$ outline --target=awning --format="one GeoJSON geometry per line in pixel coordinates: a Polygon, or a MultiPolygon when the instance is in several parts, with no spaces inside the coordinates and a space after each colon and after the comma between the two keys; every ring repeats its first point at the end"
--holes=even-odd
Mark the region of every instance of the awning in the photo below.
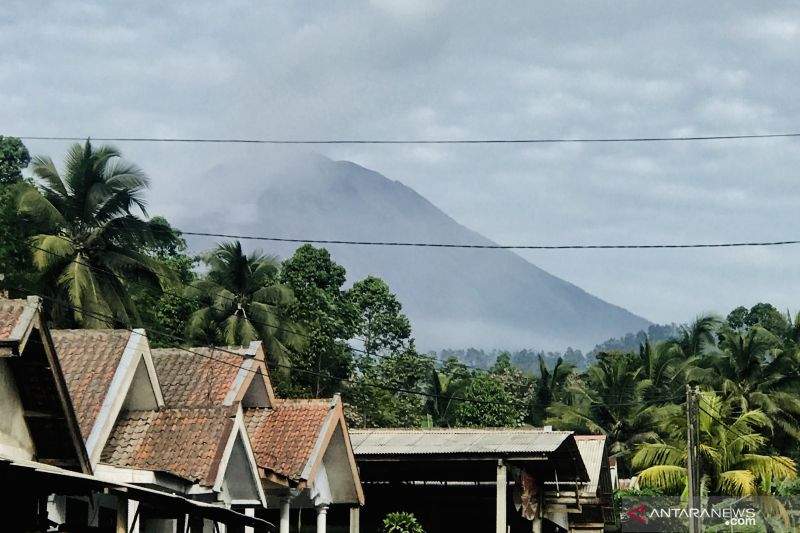
{"type": "Polygon", "coordinates": [[[7,482],[14,478],[17,490],[30,489],[36,492],[62,494],[76,494],[88,492],[94,492],[113,495],[134,500],[167,509],[174,514],[188,514],[231,525],[251,526],[257,532],[275,531],[275,525],[265,520],[249,516],[227,508],[212,504],[193,500],[177,494],[173,494],[132,484],[108,481],[89,475],[30,461],[14,460],[0,457],[0,478],[7,482]]]}

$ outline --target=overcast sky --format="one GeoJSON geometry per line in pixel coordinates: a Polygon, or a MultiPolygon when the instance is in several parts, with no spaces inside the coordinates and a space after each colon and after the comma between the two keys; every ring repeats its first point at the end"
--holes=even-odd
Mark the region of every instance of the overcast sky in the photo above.
{"type": "MultiPolygon", "coordinates": [[[[609,137],[735,134],[800,131],[800,6],[795,2],[601,2],[469,2],[418,0],[307,2],[32,2],[11,0],[0,11],[0,135],[212,137],[318,139],[609,137]]],[[[680,143],[507,146],[345,146],[314,148],[328,157],[352,160],[411,186],[462,223],[503,244],[652,243],[798,239],[800,140],[794,139],[680,143]]],[[[527,259],[599,296],[656,322],[686,321],[704,311],[726,312],[737,305],[769,300],[782,309],[798,307],[799,247],[686,251],[575,251],[522,253],[527,259]]],[[[259,172],[248,170],[226,184],[204,182],[198,177],[216,165],[248,161],[242,168],[254,169],[283,154],[260,146],[201,146],[118,143],[124,154],[144,168],[152,178],[151,210],[177,223],[222,201],[243,201],[258,191],[259,172]]],[[[69,143],[28,141],[31,152],[60,158],[69,143]]]]}

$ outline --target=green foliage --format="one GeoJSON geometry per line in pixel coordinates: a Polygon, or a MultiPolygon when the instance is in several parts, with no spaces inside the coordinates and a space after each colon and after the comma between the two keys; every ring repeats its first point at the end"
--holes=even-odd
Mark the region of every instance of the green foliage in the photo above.
{"type": "Polygon", "coordinates": [[[307,343],[303,350],[291,350],[290,357],[295,370],[292,374],[291,382],[277,381],[278,389],[287,395],[314,396],[328,396],[341,390],[342,379],[348,379],[354,367],[353,356],[347,342],[355,334],[358,315],[356,308],[343,291],[346,275],[345,269],[333,261],[327,249],[304,245],[296,250],[293,256],[283,262],[279,277],[280,282],[292,290],[297,301],[286,311],[290,318],[305,326],[307,343]]]}
{"type": "Polygon", "coordinates": [[[777,484],[775,492],[778,496],[787,497],[793,497],[800,496],[800,478],[796,478],[792,479],[785,479],[781,481],[777,484]]]}
{"type": "Polygon", "coordinates": [[[35,280],[36,272],[32,265],[30,251],[26,241],[36,232],[32,221],[17,214],[16,195],[23,178],[21,172],[30,162],[28,151],[19,139],[0,136],[0,292],[7,290],[15,294],[16,288],[29,289],[35,280]]]}
{"type": "Polygon", "coordinates": [[[424,533],[424,530],[412,513],[402,512],[393,512],[388,514],[387,514],[382,523],[382,533],[424,533]]]}
{"type": "Polygon", "coordinates": [[[552,369],[548,367],[543,356],[538,354],[539,370],[538,376],[535,378],[533,402],[531,408],[531,421],[534,426],[542,426],[546,417],[546,409],[551,405],[564,399],[567,382],[574,370],[574,365],[566,362],[559,357],[552,369]]]}
{"type": "Polygon", "coordinates": [[[168,221],[160,217],[153,217],[150,222],[161,235],[157,242],[145,248],[144,252],[162,265],[171,275],[163,290],[155,290],[151,287],[143,284],[126,282],[126,287],[140,314],[141,321],[138,325],[146,329],[150,345],[154,347],[172,347],[182,345],[186,327],[192,314],[199,309],[200,303],[183,295],[186,285],[196,280],[195,266],[199,261],[198,257],[187,254],[187,246],[179,231],[173,228],[168,221]]]}
{"type": "Polygon", "coordinates": [[[290,366],[289,351],[301,349],[306,345],[303,330],[289,315],[289,309],[296,301],[290,288],[277,282],[281,266],[276,258],[267,256],[258,251],[246,256],[239,241],[220,243],[204,260],[210,269],[202,279],[191,282],[186,289],[185,295],[199,302],[199,308],[191,314],[186,330],[189,337],[205,344],[247,345],[254,340],[263,340],[269,360],[284,370],[290,366]]]}
{"type": "Polygon", "coordinates": [[[382,357],[373,365],[367,367],[354,383],[346,389],[345,396],[350,407],[348,411],[348,420],[355,427],[419,427],[423,424],[425,398],[420,393],[426,392],[427,378],[433,371],[433,358],[420,356],[412,347],[403,352],[382,357]]]}
{"type": "MultiPolygon", "coordinates": [[[[705,392],[701,394],[699,419],[700,435],[701,474],[709,493],[736,496],[748,496],[769,493],[773,480],[796,479],[796,465],[790,458],[769,454],[767,448],[769,434],[772,428],[771,419],[759,410],[740,410],[735,399],[725,399],[712,392],[705,392]]],[[[685,414],[677,412],[660,420],[660,424],[667,437],[638,447],[633,458],[634,467],[643,469],[638,473],[638,483],[644,487],[653,487],[671,494],[680,494],[685,490],[687,457],[685,430],[685,414]]]]}
{"type": "Polygon", "coordinates": [[[527,403],[514,397],[495,376],[485,373],[477,373],[464,392],[463,398],[468,401],[460,401],[456,409],[456,424],[460,426],[485,427],[515,427],[521,425],[525,417],[527,403]]]}
{"type": "Polygon", "coordinates": [[[0,185],[8,185],[18,183],[22,181],[22,170],[27,167],[31,159],[28,150],[18,138],[12,137],[5,137],[0,134],[0,185]]]}
{"type": "Polygon", "coordinates": [[[456,410],[459,403],[458,398],[463,398],[465,392],[470,383],[472,377],[465,365],[453,355],[443,362],[440,369],[432,368],[429,377],[428,391],[429,396],[426,401],[426,410],[434,424],[438,426],[451,427],[456,425],[456,410]]]}
{"type": "Polygon", "coordinates": [[[369,276],[363,280],[356,282],[347,293],[347,297],[354,306],[358,314],[355,330],[355,334],[363,338],[364,350],[368,356],[381,353],[401,351],[409,346],[411,331],[411,326],[407,317],[401,313],[402,306],[385,282],[379,278],[373,276],[369,276]]]}
{"type": "Polygon", "coordinates": [[[160,263],[146,253],[146,249],[171,236],[164,235],[157,226],[133,214],[132,209],[137,208],[146,215],[143,193],[149,186],[149,180],[138,167],[123,160],[117,150],[109,146],[93,147],[88,139],[84,145],[74,144],[66,155],[63,176],[50,158],[34,157],[32,169],[38,186],[21,185],[17,200],[19,212],[31,218],[41,231],[30,239],[33,263],[39,271],[39,290],[61,302],[69,303],[51,307],[52,316],[58,326],[109,327],[119,324],[130,326],[141,321],[139,312],[123,280],[149,285],[155,290],[161,290],[171,275],[160,263]]]}

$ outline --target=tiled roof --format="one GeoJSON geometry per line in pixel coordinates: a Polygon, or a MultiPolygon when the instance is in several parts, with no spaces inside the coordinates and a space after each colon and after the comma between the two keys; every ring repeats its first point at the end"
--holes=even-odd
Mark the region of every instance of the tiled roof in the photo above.
{"type": "Polygon", "coordinates": [[[225,398],[233,386],[240,369],[245,360],[247,348],[226,348],[222,350],[205,347],[188,349],[153,349],[151,352],[165,403],[169,406],[192,407],[206,407],[223,405],[225,398]]]}
{"type": "Polygon", "coordinates": [[[51,333],[81,429],[82,436],[86,440],[91,432],[114,375],[131,334],[130,330],[52,330],[51,333]]]}
{"type": "Polygon", "coordinates": [[[0,299],[0,340],[8,340],[12,332],[17,324],[23,313],[27,304],[27,300],[16,300],[0,299]]]}
{"type": "Polygon", "coordinates": [[[245,419],[246,425],[258,466],[269,470],[293,480],[303,479],[303,472],[311,457],[318,439],[325,428],[325,423],[333,406],[332,400],[315,399],[311,400],[277,400],[274,408],[254,408],[245,410],[245,419]]]}
{"type": "Polygon", "coordinates": [[[185,408],[156,411],[132,411],[122,414],[118,420],[102,453],[100,462],[118,467],[165,472],[207,486],[213,486],[227,439],[233,426],[235,411],[228,407],[211,408],[185,408]]]}

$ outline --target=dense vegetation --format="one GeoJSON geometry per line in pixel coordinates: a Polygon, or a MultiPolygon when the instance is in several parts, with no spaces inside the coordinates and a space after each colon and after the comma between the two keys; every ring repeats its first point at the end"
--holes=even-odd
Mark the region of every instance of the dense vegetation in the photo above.
{"type": "Polygon", "coordinates": [[[2,288],[12,295],[42,294],[53,327],[145,327],[155,346],[242,345],[258,339],[265,343],[278,394],[290,397],[344,395],[349,422],[355,426],[516,426],[526,424],[607,435],[622,476],[638,474],[641,484],[668,493],[682,493],[685,483],[685,388],[691,382],[703,387],[701,424],[704,484],[712,492],[735,495],[772,492],[793,493],[800,427],[800,321],[765,303],[735,309],[724,319],[703,316],[690,325],[656,327],[647,332],[604,343],[588,357],[571,348],[561,355],[524,350],[510,354],[450,350],[437,355],[417,353],[409,321],[389,285],[373,275],[346,287],[346,272],[325,249],[304,245],[283,261],[258,251],[246,253],[239,242],[222,242],[201,256],[190,255],[179,231],[161,217],[148,218],[145,201],[148,177],[113,148],[86,143],[72,146],[60,171],[48,157],[33,158],[33,181],[24,179],[21,172],[32,160],[18,139],[0,137],[0,268],[2,288]]]}

